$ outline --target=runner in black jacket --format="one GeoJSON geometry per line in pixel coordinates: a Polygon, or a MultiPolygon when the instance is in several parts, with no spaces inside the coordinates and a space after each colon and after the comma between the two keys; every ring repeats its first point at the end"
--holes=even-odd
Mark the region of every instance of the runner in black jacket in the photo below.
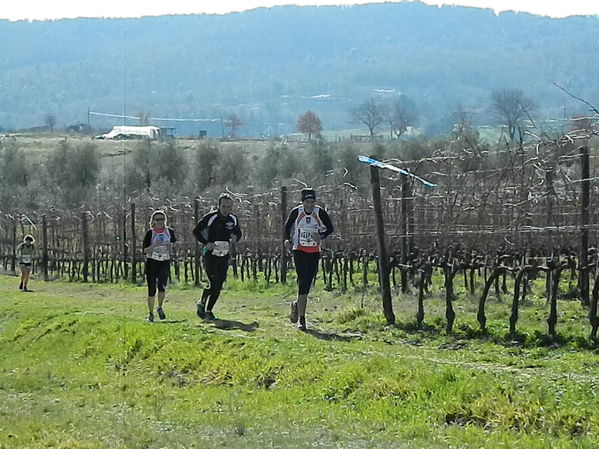
{"type": "Polygon", "coordinates": [[[218,200],[218,210],[210,212],[203,217],[196,226],[193,231],[194,236],[204,245],[203,252],[205,268],[209,279],[209,286],[203,290],[201,299],[197,303],[197,315],[201,318],[216,319],[213,313],[213,309],[219,297],[223,284],[226,279],[230,256],[231,244],[237,242],[242,236],[237,216],[231,213],[233,206],[233,198],[223,193],[218,200]]]}

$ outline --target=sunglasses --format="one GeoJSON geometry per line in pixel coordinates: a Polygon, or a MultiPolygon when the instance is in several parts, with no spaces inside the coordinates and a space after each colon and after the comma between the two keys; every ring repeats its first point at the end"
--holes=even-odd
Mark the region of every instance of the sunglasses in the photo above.
{"type": "Polygon", "coordinates": [[[156,217],[155,216],[154,221],[163,221],[166,219],[163,217],[156,217]]]}

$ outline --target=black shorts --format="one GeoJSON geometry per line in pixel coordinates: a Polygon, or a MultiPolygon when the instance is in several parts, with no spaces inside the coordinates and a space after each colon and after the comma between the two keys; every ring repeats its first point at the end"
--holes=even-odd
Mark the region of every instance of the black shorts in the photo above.
{"type": "Polygon", "coordinates": [[[296,249],[293,253],[295,267],[297,275],[298,287],[298,293],[301,295],[308,294],[311,286],[314,280],[318,270],[318,265],[320,257],[320,252],[307,253],[296,249]]]}
{"type": "Polygon", "coordinates": [[[146,276],[148,288],[148,296],[152,297],[156,295],[156,291],[163,292],[165,291],[168,281],[170,273],[170,260],[163,261],[159,261],[152,259],[146,259],[146,276]]]}
{"type": "Polygon", "coordinates": [[[215,292],[221,290],[223,285],[226,280],[230,257],[229,255],[221,256],[215,256],[209,253],[204,255],[204,260],[205,268],[210,284],[208,289],[215,292]]]}

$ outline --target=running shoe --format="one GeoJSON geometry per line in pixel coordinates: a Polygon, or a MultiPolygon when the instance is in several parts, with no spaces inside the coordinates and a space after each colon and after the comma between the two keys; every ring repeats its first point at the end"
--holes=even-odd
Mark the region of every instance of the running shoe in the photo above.
{"type": "Polygon", "coordinates": [[[213,313],[213,312],[209,310],[210,311],[206,311],[205,315],[208,320],[215,320],[217,319],[213,313]]]}
{"type": "Polygon", "coordinates": [[[154,315],[151,311],[148,316],[148,322],[154,322],[154,315]]]}
{"type": "Polygon", "coordinates": [[[166,316],[162,308],[163,307],[158,307],[157,310],[158,315],[161,320],[163,320],[167,317],[166,316]]]}
{"type": "Polygon", "coordinates": [[[297,323],[298,319],[298,306],[296,301],[294,301],[291,303],[291,307],[290,318],[291,323],[297,323]]]}
{"type": "Polygon", "coordinates": [[[197,315],[198,317],[203,319],[206,316],[205,305],[202,301],[198,301],[197,304],[197,315]]]}
{"type": "Polygon", "coordinates": [[[305,317],[300,317],[299,320],[298,330],[302,331],[306,331],[307,330],[306,321],[305,317]]]}
{"type": "Polygon", "coordinates": [[[19,290],[23,290],[23,282],[20,282],[19,289],[19,290]]]}

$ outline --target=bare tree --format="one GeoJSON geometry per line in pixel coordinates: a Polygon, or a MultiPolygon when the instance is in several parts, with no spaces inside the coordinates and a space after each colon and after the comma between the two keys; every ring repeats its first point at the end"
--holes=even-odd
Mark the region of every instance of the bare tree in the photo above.
{"type": "MultiPolygon", "coordinates": [[[[451,113],[449,118],[452,124],[451,138],[450,147],[462,154],[473,154],[480,155],[481,143],[480,134],[473,125],[472,113],[464,108],[463,104],[458,104],[451,113]]],[[[457,163],[462,166],[464,170],[469,169],[475,169],[477,164],[482,162],[481,158],[477,157],[476,158],[468,157],[463,160],[467,163],[461,165],[461,161],[457,163]]],[[[485,148],[483,144],[483,149],[485,148]]]]}
{"type": "Polygon", "coordinates": [[[408,127],[412,127],[417,123],[418,113],[416,106],[407,96],[401,95],[393,100],[387,110],[387,116],[392,134],[394,134],[398,139],[407,131],[408,127]]]}
{"type": "Polygon", "coordinates": [[[375,130],[385,119],[385,108],[373,99],[369,99],[357,106],[350,109],[349,113],[350,117],[349,121],[353,124],[365,125],[368,129],[371,140],[374,140],[375,130]]]}
{"type": "Polygon", "coordinates": [[[523,142],[524,132],[524,121],[531,119],[531,114],[536,108],[536,103],[533,99],[528,97],[519,89],[505,89],[492,92],[491,99],[491,111],[507,128],[510,141],[514,142],[517,131],[520,142],[523,142]]]}
{"type": "Polygon", "coordinates": [[[322,131],[322,126],[320,118],[312,111],[308,110],[300,115],[297,121],[297,128],[298,132],[308,135],[308,139],[311,140],[312,135],[319,135],[322,131]]]}
{"type": "Polygon", "coordinates": [[[229,136],[232,137],[236,137],[237,130],[241,127],[244,123],[239,117],[236,113],[232,112],[227,116],[226,125],[230,130],[229,136]]]}
{"type": "Polygon", "coordinates": [[[44,121],[47,128],[50,132],[53,132],[55,128],[57,121],[56,116],[52,113],[47,113],[45,116],[44,121]]]}
{"type": "Polygon", "coordinates": [[[146,110],[142,110],[138,112],[138,114],[140,126],[145,126],[149,125],[150,116],[150,112],[146,110]]]}

